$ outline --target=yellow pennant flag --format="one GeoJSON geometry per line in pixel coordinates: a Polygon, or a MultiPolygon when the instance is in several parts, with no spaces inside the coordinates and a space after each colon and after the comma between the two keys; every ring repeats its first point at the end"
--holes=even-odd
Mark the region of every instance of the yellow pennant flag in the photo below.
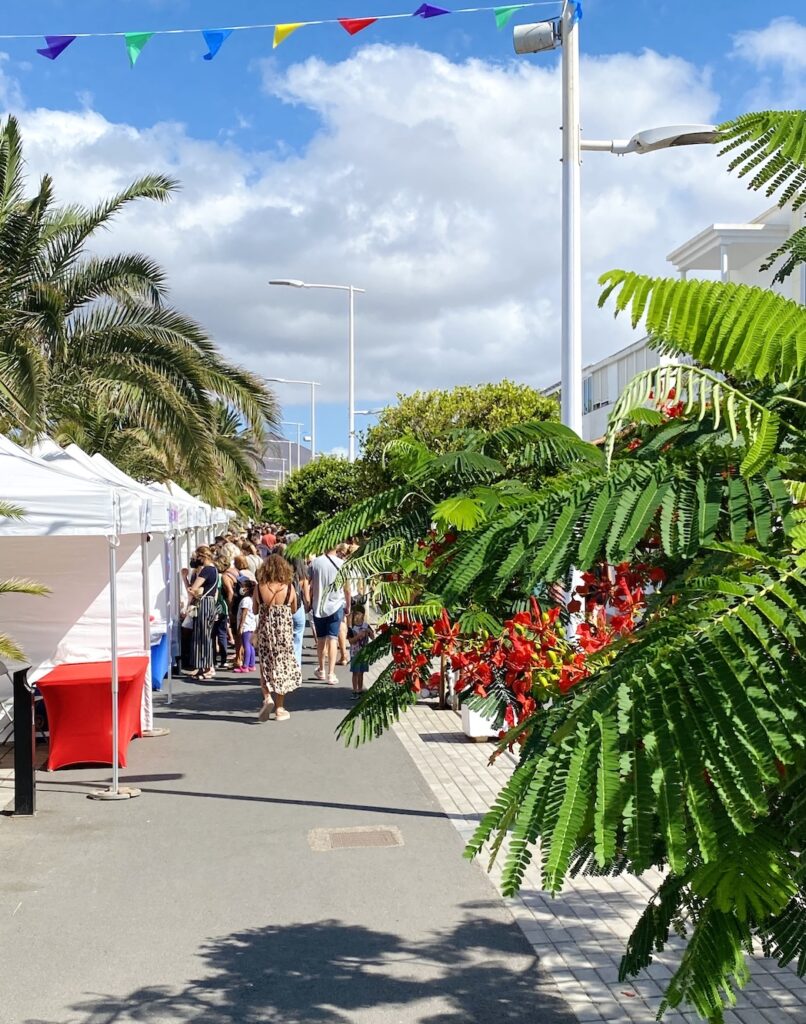
{"type": "Polygon", "coordinates": [[[276,25],[274,31],[273,48],[277,47],[304,23],[288,23],[286,24],[280,24],[276,25]]]}

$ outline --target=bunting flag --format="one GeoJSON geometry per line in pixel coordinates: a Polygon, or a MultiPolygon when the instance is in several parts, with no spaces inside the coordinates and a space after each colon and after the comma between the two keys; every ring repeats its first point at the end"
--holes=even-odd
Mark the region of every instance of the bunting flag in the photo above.
{"type": "Polygon", "coordinates": [[[210,62],[216,56],[224,42],[227,40],[232,33],[233,29],[225,29],[223,30],[203,30],[202,35],[208,47],[208,53],[204,54],[203,59],[210,62]]]}
{"type": "Polygon", "coordinates": [[[38,54],[51,60],[54,60],[61,55],[70,44],[75,41],[76,37],[72,35],[66,36],[45,36],[46,47],[37,49],[38,54]]]}
{"type": "Polygon", "coordinates": [[[305,23],[288,23],[286,24],[279,24],[274,27],[273,48],[276,48],[295,31],[305,23]]]}
{"type": "Polygon", "coordinates": [[[412,15],[414,18],[418,16],[426,19],[443,15],[447,15],[453,12],[446,9],[434,6],[424,2],[412,15]]]}
{"type": "MultiPolygon", "coordinates": [[[[154,35],[176,35],[202,34],[208,50],[202,59],[212,61],[233,32],[260,31],[273,31],[273,49],[278,46],[300,27],[339,25],[352,37],[376,22],[406,21],[414,17],[426,19],[447,15],[469,15],[491,12],[494,16],[497,28],[501,29],[507,26],[516,12],[533,8],[563,8],[564,2],[572,4],[573,23],[582,19],[582,0],[526,0],[522,3],[499,6],[478,6],[449,9],[424,2],[413,12],[392,13],[360,18],[322,18],[305,22],[245,24],[216,29],[192,28],[168,28],[145,32],[104,31],[44,36],[46,46],[37,49],[37,53],[50,60],[55,60],[77,39],[115,38],[124,40],[131,67],[135,66],[144,48],[154,35]]],[[[7,33],[0,32],[0,41],[41,39],[39,35],[7,33]]]]}
{"type": "Polygon", "coordinates": [[[500,30],[507,26],[515,13],[522,9],[522,5],[515,5],[495,8],[493,12],[495,19],[497,28],[500,30]]]}
{"type": "Polygon", "coordinates": [[[126,47],[132,69],[133,69],[143,49],[155,33],[153,32],[142,32],[140,33],[125,33],[124,38],[126,47]]]}
{"type": "Polygon", "coordinates": [[[342,18],[338,21],[346,31],[352,36],[373,24],[379,19],[375,17],[354,19],[342,18]]]}

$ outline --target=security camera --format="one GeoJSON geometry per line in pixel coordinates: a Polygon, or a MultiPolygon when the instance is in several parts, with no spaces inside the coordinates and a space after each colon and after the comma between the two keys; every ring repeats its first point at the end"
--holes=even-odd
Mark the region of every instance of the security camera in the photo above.
{"type": "Polygon", "coordinates": [[[558,48],[561,44],[560,22],[556,20],[515,26],[513,35],[514,47],[516,54],[528,54],[542,52],[558,48]]]}

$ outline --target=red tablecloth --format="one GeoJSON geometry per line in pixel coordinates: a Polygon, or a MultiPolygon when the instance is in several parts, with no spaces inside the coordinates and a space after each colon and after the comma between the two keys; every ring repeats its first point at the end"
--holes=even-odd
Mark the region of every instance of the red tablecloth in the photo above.
{"type": "MultiPolygon", "coordinates": [[[[58,666],[36,682],[46,704],[50,736],[48,770],[83,763],[112,764],[112,736],[111,661],[58,666]]],[[[119,767],[126,767],[126,751],[132,737],[141,735],[140,715],[142,695],[149,659],[145,657],[119,658],[119,767]]]]}

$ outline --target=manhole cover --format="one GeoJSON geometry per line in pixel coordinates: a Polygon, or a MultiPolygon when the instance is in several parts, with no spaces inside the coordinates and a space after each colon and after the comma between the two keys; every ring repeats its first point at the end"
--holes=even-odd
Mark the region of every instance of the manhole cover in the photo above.
{"type": "Polygon", "coordinates": [[[324,852],[335,849],[368,848],[381,848],[403,846],[402,834],[398,828],[385,826],[365,826],[346,828],[320,829],[312,830],[308,836],[309,845],[315,852],[324,852]]]}

